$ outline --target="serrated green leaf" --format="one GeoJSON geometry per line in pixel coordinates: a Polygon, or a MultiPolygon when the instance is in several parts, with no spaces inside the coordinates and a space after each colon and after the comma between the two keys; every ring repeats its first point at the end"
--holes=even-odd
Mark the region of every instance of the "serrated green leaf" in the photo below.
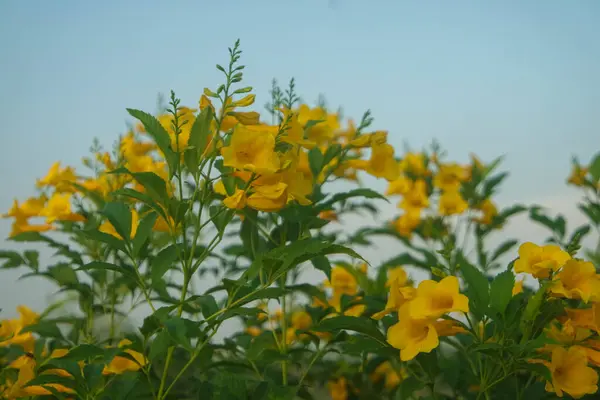
{"type": "Polygon", "coordinates": [[[157,214],[153,212],[150,212],[141,220],[138,226],[135,237],[134,237],[132,242],[133,246],[133,255],[136,256],[144,244],[150,236],[152,232],[155,223],[157,219],[157,214]]]}
{"type": "Polygon", "coordinates": [[[497,259],[505,253],[511,250],[518,242],[517,240],[507,240],[497,247],[491,257],[491,262],[495,261],[497,259]]]}
{"type": "Polygon", "coordinates": [[[187,336],[187,326],[185,322],[182,318],[176,317],[172,317],[164,321],[164,325],[171,339],[174,343],[178,344],[188,351],[192,351],[192,347],[189,339],[187,336]]]}
{"type": "Polygon", "coordinates": [[[169,134],[155,117],[147,113],[140,110],[132,109],[127,108],[128,113],[132,116],[140,121],[143,125],[146,131],[154,140],[160,149],[164,152],[170,149],[170,143],[171,143],[169,134]]]}
{"type": "Polygon", "coordinates": [[[311,262],[315,268],[323,272],[330,281],[331,278],[331,273],[332,269],[331,264],[329,260],[326,256],[322,255],[314,257],[311,261],[311,262]]]}
{"type": "Polygon", "coordinates": [[[470,310],[480,318],[484,315],[488,308],[490,295],[489,294],[489,284],[488,280],[483,273],[471,264],[466,259],[461,253],[458,253],[457,262],[464,278],[468,286],[470,310]]]}
{"type": "Polygon", "coordinates": [[[169,347],[171,340],[169,334],[165,329],[157,334],[150,345],[149,356],[149,360],[155,360],[158,356],[166,353],[169,347]]]}
{"type": "Polygon", "coordinates": [[[62,286],[71,284],[75,284],[79,283],[77,275],[75,271],[70,264],[64,263],[61,263],[48,267],[47,274],[57,283],[62,286]]]}
{"type": "Polygon", "coordinates": [[[380,199],[385,201],[389,203],[389,201],[386,197],[379,193],[373,190],[366,188],[357,188],[359,189],[354,189],[347,192],[339,193],[334,195],[328,200],[318,205],[317,209],[321,210],[331,208],[332,205],[338,202],[347,200],[348,199],[356,197],[362,197],[370,199],[380,199]]]}
{"type": "Polygon", "coordinates": [[[324,156],[323,155],[318,147],[315,147],[310,150],[308,154],[309,166],[312,173],[314,177],[317,177],[320,173],[323,167],[324,156]]]}
{"type": "Polygon", "coordinates": [[[589,172],[593,179],[597,182],[600,180],[600,152],[595,155],[590,163],[589,168],[589,172]]]}
{"type": "Polygon", "coordinates": [[[43,321],[39,321],[38,323],[26,326],[19,332],[24,333],[29,332],[36,333],[46,338],[50,338],[63,339],[63,336],[61,332],[56,323],[50,320],[43,321]]]}
{"type": "Polygon", "coordinates": [[[211,131],[211,123],[213,119],[212,107],[205,107],[196,118],[190,132],[190,136],[187,145],[192,146],[196,149],[197,155],[196,161],[198,162],[199,158],[202,154],[208,143],[211,131]]]}
{"type": "Polygon", "coordinates": [[[82,231],[83,235],[92,240],[98,241],[102,243],[106,244],[112,248],[118,250],[125,251],[125,242],[122,240],[112,235],[101,232],[97,230],[89,230],[87,231],[82,231]]]}
{"type": "Polygon", "coordinates": [[[109,270],[120,273],[131,278],[135,279],[137,275],[135,270],[131,266],[124,264],[120,265],[120,266],[113,264],[105,262],[97,261],[93,261],[87,264],[86,264],[78,269],[79,270],[91,271],[92,270],[109,270]]]}
{"type": "Polygon", "coordinates": [[[516,280],[512,271],[504,271],[496,276],[492,282],[490,288],[490,307],[500,314],[504,313],[512,297],[512,291],[516,280]]]}

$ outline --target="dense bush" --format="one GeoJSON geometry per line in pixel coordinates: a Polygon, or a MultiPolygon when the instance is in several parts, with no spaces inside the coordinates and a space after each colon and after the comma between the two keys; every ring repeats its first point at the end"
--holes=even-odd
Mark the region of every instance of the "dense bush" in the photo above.
{"type": "Polygon", "coordinates": [[[387,132],[369,130],[372,120],[368,111],[356,125],[324,107],[299,104],[293,80],[285,91],[273,84],[267,124],[256,111],[245,111],[256,101],[251,88],[241,85],[244,67],[239,62],[241,52],[236,42],[226,66],[217,66],[226,79],[216,90],[205,89],[197,110],[183,106],[173,92],[164,113],[156,116],[134,109],[127,110],[139,123],[118,140],[113,152],[104,152],[96,142],[92,156],[84,159],[88,175],[56,163],[37,184],[39,194],[13,206],[5,216],[14,220],[10,240],[49,247],[56,253],[42,264],[36,250],[0,252],[4,268],[27,268],[27,276],[45,276],[75,301],[80,314],[59,314],[55,305],[38,314],[22,306],[17,319],[4,320],[0,326],[0,397],[9,399],[42,396],[89,399],[281,399],[306,398],[359,399],[458,398],[539,399],[565,395],[577,398],[596,393],[600,363],[600,277],[595,270],[600,262],[598,249],[582,253],[580,241],[600,225],[600,156],[585,167],[575,163],[570,181],[586,194],[580,208],[590,222],[568,233],[565,218],[546,215],[540,207],[517,205],[499,209],[492,198],[507,174],[497,172],[499,159],[486,164],[474,156],[467,166],[446,159],[438,145],[423,151],[400,154],[387,142],[387,132]],[[505,237],[497,248],[489,248],[489,236],[521,212],[550,230],[551,238],[536,237],[525,243],[505,237]],[[378,205],[398,199],[399,217],[382,226],[365,226],[352,232],[335,225],[353,214],[378,216],[378,205]],[[359,252],[384,237],[397,241],[398,255],[376,266],[359,256],[359,252]],[[129,332],[120,328],[124,319],[137,307],[148,307],[148,314],[139,329],[129,332]],[[390,182],[384,194],[360,186],[361,173],[390,182]],[[323,275],[324,285],[303,284],[300,271],[313,268],[323,275]],[[415,275],[428,277],[416,283],[415,275]]]}

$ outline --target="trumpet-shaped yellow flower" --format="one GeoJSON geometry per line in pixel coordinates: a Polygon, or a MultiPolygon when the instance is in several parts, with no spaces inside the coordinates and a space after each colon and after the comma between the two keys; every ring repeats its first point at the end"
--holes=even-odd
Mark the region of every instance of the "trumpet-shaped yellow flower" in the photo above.
{"type": "MultiPolygon", "coordinates": [[[[127,371],[137,371],[141,368],[146,365],[147,361],[143,354],[140,353],[131,349],[126,349],[125,353],[129,354],[135,361],[125,357],[119,356],[115,356],[111,362],[103,369],[103,375],[117,374],[121,374],[127,371]]],[[[127,339],[124,339],[120,341],[118,346],[121,348],[126,346],[131,345],[131,341],[127,339]]]]}
{"type": "Polygon", "coordinates": [[[402,361],[407,361],[411,360],[418,354],[422,352],[429,353],[439,345],[439,340],[437,332],[434,325],[435,319],[413,319],[411,316],[411,303],[404,303],[399,310],[399,322],[389,328],[387,334],[387,341],[394,347],[400,350],[400,357],[402,361]]]}
{"type": "Polygon", "coordinates": [[[576,186],[583,186],[586,176],[588,173],[588,168],[575,164],[572,169],[571,173],[567,181],[570,184],[576,186]]]}
{"type": "Polygon", "coordinates": [[[308,330],[312,324],[312,318],[307,312],[303,311],[297,311],[292,314],[291,321],[292,326],[296,329],[303,330],[308,330]]]}
{"type": "Polygon", "coordinates": [[[46,222],[49,224],[57,220],[62,221],[84,221],[85,219],[83,215],[77,214],[71,211],[71,193],[55,193],[50,198],[46,206],[41,210],[40,215],[46,217],[46,222]]]}
{"type": "Polygon", "coordinates": [[[592,307],[584,309],[566,309],[567,317],[571,322],[574,326],[593,330],[597,333],[600,333],[600,305],[597,303],[593,303],[592,307]]]}
{"type": "Polygon", "coordinates": [[[590,262],[572,259],[567,261],[561,269],[555,276],[550,291],[554,295],[571,299],[579,299],[586,303],[589,301],[597,301],[600,297],[600,279],[596,272],[595,266],[590,262]]]}
{"type": "Polygon", "coordinates": [[[393,389],[399,385],[408,375],[407,371],[403,368],[399,368],[399,371],[395,369],[389,361],[386,361],[377,366],[377,367],[373,372],[370,377],[373,382],[379,382],[383,377],[384,381],[384,387],[389,390],[393,389]]]}
{"type": "Polygon", "coordinates": [[[279,182],[272,185],[267,185],[253,186],[253,192],[247,199],[247,205],[252,208],[260,211],[271,212],[277,211],[285,207],[288,200],[288,187],[284,182],[279,182]]]}
{"type": "Polygon", "coordinates": [[[459,289],[459,283],[457,278],[453,276],[448,276],[438,282],[427,280],[421,282],[418,286],[415,299],[410,302],[410,316],[414,319],[418,319],[437,318],[449,312],[469,312],[469,299],[464,295],[460,294],[459,289]]]}
{"type": "Polygon", "coordinates": [[[47,174],[44,178],[37,180],[37,187],[53,187],[60,192],[64,192],[73,191],[74,187],[69,183],[76,182],[76,177],[73,167],[60,168],[60,162],[55,162],[51,167],[47,174]]]}
{"type": "Polygon", "coordinates": [[[389,181],[393,181],[399,177],[400,171],[398,163],[394,157],[394,148],[390,145],[386,143],[374,144],[371,149],[372,149],[371,156],[366,166],[366,172],[375,177],[383,178],[389,181]]]}
{"type": "Polygon", "coordinates": [[[25,306],[18,306],[17,310],[20,316],[16,319],[4,320],[0,322],[0,347],[4,347],[12,345],[17,345],[23,348],[24,352],[32,352],[34,348],[35,338],[31,332],[22,333],[21,331],[27,326],[37,323],[39,315],[25,306]]]}
{"type": "MultiPolygon", "coordinates": [[[[112,224],[109,220],[105,220],[99,227],[99,231],[113,236],[120,239],[124,239],[116,230],[112,224]]],[[[131,209],[131,238],[135,237],[139,223],[139,214],[135,209],[131,209]]]]}
{"type": "Polygon", "coordinates": [[[171,113],[161,115],[158,119],[160,123],[170,136],[170,146],[173,151],[178,152],[182,152],[187,148],[192,126],[195,120],[195,114],[196,110],[186,107],[180,107],[177,112],[179,128],[179,132],[176,132],[174,125],[174,117],[171,113]]]}
{"type": "Polygon", "coordinates": [[[373,315],[372,318],[378,320],[382,318],[386,315],[392,312],[396,312],[406,302],[415,298],[416,294],[416,290],[412,287],[408,286],[408,277],[403,268],[398,267],[388,271],[388,280],[385,285],[390,287],[386,305],[384,310],[373,315]]]}
{"type": "Polygon", "coordinates": [[[539,246],[530,242],[526,242],[521,245],[518,251],[519,257],[514,264],[514,271],[517,273],[528,273],[532,275],[536,278],[548,278],[550,273],[558,270],[571,258],[569,254],[556,245],[549,245],[539,246]]]}
{"type": "Polygon", "coordinates": [[[421,209],[417,208],[410,208],[404,212],[401,216],[396,219],[393,224],[398,234],[402,236],[410,239],[414,230],[420,225],[421,221],[421,209]]]}
{"type": "Polygon", "coordinates": [[[249,334],[251,336],[255,337],[260,335],[262,331],[259,327],[255,326],[250,326],[245,329],[245,332],[249,334]]]}
{"type": "Polygon", "coordinates": [[[484,225],[488,225],[492,223],[494,218],[498,215],[498,211],[496,207],[490,199],[486,199],[482,202],[475,208],[483,213],[481,216],[473,219],[474,221],[484,225]]]}
{"type": "Polygon", "coordinates": [[[395,195],[406,195],[411,189],[412,185],[412,181],[404,175],[400,175],[398,178],[388,183],[388,187],[385,193],[386,196],[395,195]]]}
{"type": "Polygon", "coordinates": [[[233,209],[243,209],[246,204],[246,194],[245,190],[238,188],[232,196],[227,197],[223,200],[223,204],[227,207],[233,209]]]}
{"type": "Polygon", "coordinates": [[[265,174],[274,173],[279,169],[280,165],[279,159],[274,150],[275,144],[275,138],[270,132],[262,130],[254,130],[242,125],[237,125],[233,132],[229,146],[224,147],[220,150],[223,156],[224,166],[232,167],[241,170],[248,170],[260,174],[265,174]]]}
{"type": "Polygon", "coordinates": [[[594,394],[598,389],[598,375],[596,371],[588,366],[588,361],[586,353],[580,348],[576,346],[570,347],[568,350],[557,345],[553,350],[551,361],[548,366],[551,373],[552,381],[546,383],[546,390],[550,392],[555,392],[559,397],[563,397],[563,392],[575,398],[580,398],[587,394],[594,394]]]}
{"type": "MultiPolygon", "coordinates": [[[[22,398],[32,396],[48,396],[53,394],[45,386],[50,387],[59,392],[73,394],[74,390],[61,384],[53,383],[44,384],[44,386],[39,385],[26,386],[29,382],[35,378],[36,360],[29,354],[20,357],[10,364],[10,368],[19,369],[17,381],[13,384],[5,395],[10,399],[22,398]]],[[[56,375],[64,377],[72,377],[69,373],[63,370],[52,369],[45,372],[45,374],[56,375]]],[[[61,354],[53,353],[53,356],[58,356],[61,354]]]]}
{"type": "Polygon", "coordinates": [[[468,203],[466,202],[458,191],[446,191],[441,195],[439,203],[439,214],[445,216],[461,214],[466,211],[468,207],[468,203]]]}
{"type": "Polygon", "coordinates": [[[306,130],[307,139],[318,144],[326,143],[332,140],[336,131],[340,128],[340,126],[337,114],[329,114],[322,108],[318,107],[310,109],[306,104],[301,104],[296,112],[298,116],[298,123],[303,126],[306,130]],[[307,129],[306,128],[309,121],[320,121],[307,129]]]}
{"type": "Polygon", "coordinates": [[[443,191],[452,192],[457,192],[460,188],[461,182],[465,181],[466,179],[465,171],[463,167],[455,163],[449,163],[440,165],[439,171],[435,176],[433,182],[434,186],[439,188],[443,191]]]}
{"type": "Polygon", "coordinates": [[[358,291],[358,283],[355,277],[348,270],[343,267],[335,266],[331,272],[331,281],[326,283],[326,286],[333,288],[334,296],[337,294],[341,295],[343,294],[351,296],[355,295],[358,291]]]}
{"type": "Polygon", "coordinates": [[[327,386],[331,399],[332,400],[348,400],[348,392],[346,379],[343,377],[341,377],[336,380],[328,381],[327,386]]]}
{"type": "Polygon", "coordinates": [[[404,196],[403,200],[400,202],[399,207],[407,211],[411,209],[420,209],[425,208],[429,206],[429,200],[427,192],[427,188],[426,184],[424,180],[416,180],[413,184],[409,191],[404,196]]]}
{"type": "Polygon", "coordinates": [[[403,171],[411,174],[418,177],[422,177],[430,174],[426,167],[425,160],[425,155],[422,153],[409,153],[411,152],[405,154],[404,158],[400,162],[400,169],[403,171]]]}
{"type": "Polygon", "coordinates": [[[468,333],[460,324],[455,321],[451,320],[446,320],[442,319],[437,321],[433,324],[439,337],[448,336],[454,336],[458,334],[468,333]]]}

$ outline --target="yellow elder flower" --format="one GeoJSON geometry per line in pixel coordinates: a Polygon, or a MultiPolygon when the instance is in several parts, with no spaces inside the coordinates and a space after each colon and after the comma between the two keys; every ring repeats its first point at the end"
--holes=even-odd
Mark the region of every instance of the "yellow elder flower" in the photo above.
{"type": "Polygon", "coordinates": [[[398,234],[402,236],[410,239],[414,230],[420,225],[421,221],[421,209],[417,208],[412,208],[406,210],[402,215],[395,220],[393,224],[398,234]]]}
{"type": "MultiPolygon", "coordinates": [[[[147,361],[143,354],[136,351],[130,349],[126,349],[125,353],[129,354],[135,361],[125,357],[119,356],[115,356],[109,364],[104,367],[103,371],[103,375],[116,374],[121,374],[127,371],[138,371],[142,366],[146,365],[147,361]]],[[[131,341],[127,339],[122,339],[117,346],[121,348],[126,346],[131,345],[131,341]]]]}
{"type": "Polygon", "coordinates": [[[371,375],[370,377],[373,382],[378,382],[384,377],[384,387],[389,390],[393,389],[401,383],[408,375],[406,369],[400,367],[400,373],[395,369],[389,361],[385,361],[378,366],[371,375]]]}
{"type": "Polygon", "coordinates": [[[69,184],[76,181],[76,177],[73,167],[60,168],[60,162],[55,162],[51,167],[47,174],[44,178],[37,180],[37,187],[49,187],[47,186],[55,187],[57,191],[62,192],[69,191],[73,191],[73,186],[69,184]]]}
{"type": "Polygon", "coordinates": [[[411,152],[405,154],[404,158],[400,162],[399,166],[402,171],[407,172],[411,174],[419,177],[428,175],[429,172],[426,167],[425,162],[425,157],[423,153],[409,153],[411,152]]]}
{"type": "Polygon", "coordinates": [[[279,181],[277,184],[269,185],[253,186],[253,192],[247,199],[247,205],[252,208],[260,211],[271,212],[277,211],[285,207],[288,199],[287,184],[279,181]]]}
{"type": "Polygon", "coordinates": [[[297,111],[298,119],[298,123],[305,128],[309,121],[321,121],[310,127],[306,131],[307,139],[318,144],[326,143],[333,139],[335,131],[337,131],[340,127],[337,114],[329,114],[322,108],[318,107],[310,109],[305,103],[299,106],[297,111]]]}
{"type": "Polygon", "coordinates": [[[326,286],[332,287],[334,294],[338,294],[341,296],[343,294],[351,296],[355,295],[358,291],[358,284],[355,277],[347,270],[343,267],[339,266],[335,266],[331,271],[331,281],[326,283],[326,286]]]}
{"type": "Polygon", "coordinates": [[[600,305],[597,303],[593,303],[591,308],[583,309],[564,309],[567,313],[567,317],[571,322],[574,326],[593,330],[600,334],[600,305]]]}
{"type": "Polygon", "coordinates": [[[223,204],[227,207],[233,209],[243,209],[246,204],[246,194],[245,190],[238,188],[232,196],[228,196],[223,200],[223,204]]]}
{"type": "Polygon", "coordinates": [[[408,286],[408,278],[406,273],[403,268],[398,267],[388,271],[388,279],[386,286],[390,286],[387,302],[384,310],[373,315],[372,318],[378,320],[382,318],[389,313],[397,311],[403,304],[415,298],[416,292],[415,288],[408,286]]]}
{"type": "Polygon", "coordinates": [[[488,225],[492,223],[494,218],[498,215],[498,211],[496,207],[493,202],[489,199],[485,199],[482,203],[477,206],[476,209],[482,211],[482,216],[478,218],[473,218],[474,221],[484,225],[488,225]]]}
{"type": "Polygon", "coordinates": [[[389,181],[392,181],[398,178],[400,171],[398,163],[394,157],[394,148],[390,145],[386,143],[381,144],[373,144],[372,149],[371,156],[365,168],[366,172],[375,177],[384,178],[389,181]]]}
{"type": "Polygon", "coordinates": [[[414,319],[419,319],[436,318],[450,312],[469,312],[469,299],[464,295],[460,294],[459,289],[459,283],[457,278],[453,276],[448,276],[438,282],[431,280],[424,280],[418,286],[415,299],[410,302],[410,316],[414,319]]]}
{"type": "Polygon", "coordinates": [[[195,114],[196,110],[186,107],[180,107],[177,111],[180,130],[178,135],[173,126],[174,121],[174,117],[171,113],[160,115],[157,119],[170,136],[170,145],[171,149],[177,152],[183,152],[187,146],[192,126],[195,120],[195,114]]]}
{"type": "Polygon", "coordinates": [[[411,189],[412,185],[412,181],[404,175],[400,175],[398,178],[388,183],[388,187],[385,193],[386,196],[395,195],[406,195],[411,189]]]}
{"type": "Polygon", "coordinates": [[[597,301],[600,297],[600,279],[596,272],[595,266],[590,262],[572,259],[567,261],[560,271],[555,276],[550,291],[554,295],[571,299],[579,299],[586,303],[589,301],[597,301]]]}
{"type": "Polygon", "coordinates": [[[539,246],[530,242],[526,242],[521,245],[518,251],[519,257],[514,264],[514,269],[515,273],[527,273],[531,274],[536,278],[548,278],[550,273],[558,270],[571,258],[569,254],[556,245],[547,245],[539,246]]]}
{"type": "Polygon", "coordinates": [[[224,165],[241,170],[248,170],[260,174],[274,173],[279,169],[280,165],[279,159],[274,150],[275,144],[275,138],[269,131],[252,130],[243,125],[236,125],[231,137],[231,141],[229,145],[221,149],[221,153],[223,157],[224,165]]]}
{"type": "Polygon", "coordinates": [[[512,296],[514,296],[518,294],[523,292],[523,287],[524,279],[517,281],[515,281],[512,291],[512,296]]]}
{"type": "Polygon", "coordinates": [[[439,205],[439,211],[440,215],[447,216],[452,215],[461,214],[466,211],[468,207],[468,203],[466,202],[458,191],[449,191],[443,193],[440,198],[439,205]]]}
{"type": "Polygon", "coordinates": [[[575,164],[572,169],[571,174],[568,179],[567,182],[570,184],[577,186],[582,186],[585,182],[585,178],[588,172],[588,168],[575,164]]]}
{"type": "Polygon", "coordinates": [[[332,400],[348,400],[348,392],[346,379],[343,376],[334,381],[328,381],[327,386],[331,399],[332,400]]]}
{"type": "Polygon", "coordinates": [[[22,305],[17,307],[17,310],[20,316],[16,319],[4,320],[0,322],[0,347],[6,347],[12,345],[17,345],[22,347],[25,352],[32,352],[35,344],[35,338],[31,332],[21,333],[21,331],[24,327],[38,323],[39,315],[31,310],[27,307],[22,305]]]}
{"type": "Polygon", "coordinates": [[[46,222],[49,224],[57,220],[62,221],[84,221],[85,219],[83,215],[73,213],[71,210],[71,194],[67,193],[62,194],[60,193],[55,193],[49,199],[44,209],[41,210],[40,215],[46,217],[46,222]]]}
{"type": "Polygon", "coordinates": [[[598,375],[596,371],[588,366],[588,362],[586,354],[581,348],[574,346],[568,349],[558,346],[552,350],[551,362],[547,365],[551,373],[552,381],[546,383],[546,391],[555,392],[559,397],[563,397],[563,392],[575,398],[580,398],[587,394],[594,394],[598,389],[598,375]]]}
{"type": "MultiPolygon", "coordinates": [[[[53,383],[44,384],[43,386],[38,385],[26,386],[28,382],[29,382],[35,378],[36,361],[31,355],[27,354],[20,357],[12,363],[11,362],[10,368],[19,369],[17,381],[9,388],[8,393],[4,393],[9,399],[13,399],[32,396],[47,396],[52,395],[52,392],[44,387],[44,386],[48,386],[61,393],[74,393],[73,389],[64,386],[64,385],[53,383]]],[[[65,377],[66,373],[70,376],[66,371],[53,369],[46,372],[47,373],[65,377]]]]}
{"type": "Polygon", "coordinates": [[[296,329],[301,330],[308,330],[312,324],[312,318],[307,312],[303,311],[297,311],[292,314],[291,321],[292,326],[296,329]]]}
{"type": "Polygon", "coordinates": [[[394,347],[400,350],[400,357],[402,361],[407,361],[411,360],[418,354],[422,352],[429,353],[439,345],[439,340],[437,332],[435,328],[433,319],[415,319],[411,318],[411,310],[410,303],[404,303],[399,310],[399,322],[389,328],[387,334],[387,341],[394,347]]]}
{"type": "Polygon", "coordinates": [[[462,181],[466,180],[465,171],[463,167],[455,163],[449,163],[440,165],[439,171],[435,176],[433,182],[434,186],[439,188],[443,191],[458,191],[460,187],[462,181]]]}
{"type": "MultiPolygon", "coordinates": [[[[116,230],[110,221],[107,219],[99,226],[99,231],[113,236],[119,239],[124,239],[116,230]]],[[[135,237],[139,223],[139,214],[135,209],[131,209],[131,238],[135,237]]]]}
{"type": "Polygon", "coordinates": [[[425,208],[429,206],[429,201],[427,192],[427,188],[426,184],[424,180],[418,180],[413,183],[411,189],[404,196],[403,200],[400,202],[398,207],[405,210],[425,208]]]}
{"type": "Polygon", "coordinates": [[[259,327],[256,326],[246,327],[245,332],[247,333],[251,336],[255,337],[260,335],[262,331],[261,330],[259,327]]]}

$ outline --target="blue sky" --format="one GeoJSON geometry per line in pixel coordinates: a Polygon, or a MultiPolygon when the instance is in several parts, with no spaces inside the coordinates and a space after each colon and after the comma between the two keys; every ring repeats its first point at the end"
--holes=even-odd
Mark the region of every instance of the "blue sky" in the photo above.
{"type": "MultiPolygon", "coordinates": [[[[100,2],[7,0],[0,2],[0,65],[1,175],[0,210],[9,209],[13,197],[33,195],[33,184],[55,160],[78,166],[95,136],[107,147],[125,130],[126,107],[155,111],[157,94],[175,90],[186,105],[195,106],[204,87],[217,87],[222,78],[213,66],[227,61],[227,47],[241,37],[247,84],[255,86],[259,105],[265,104],[272,77],[284,81],[295,76],[301,97],[313,102],[321,92],[332,106],[343,106],[345,114],[358,119],[366,108],[372,109],[376,128],[389,130],[391,144],[420,147],[437,138],[453,158],[465,162],[470,151],[487,160],[506,153],[505,169],[512,172],[501,198],[506,202],[529,201],[570,204],[578,199],[564,184],[572,154],[587,162],[598,148],[600,89],[600,3],[594,0],[400,1],[329,0],[265,1],[106,1],[100,2]]],[[[8,220],[0,223],[0,234],[5,237],[11,228],[8,220]]]]}

